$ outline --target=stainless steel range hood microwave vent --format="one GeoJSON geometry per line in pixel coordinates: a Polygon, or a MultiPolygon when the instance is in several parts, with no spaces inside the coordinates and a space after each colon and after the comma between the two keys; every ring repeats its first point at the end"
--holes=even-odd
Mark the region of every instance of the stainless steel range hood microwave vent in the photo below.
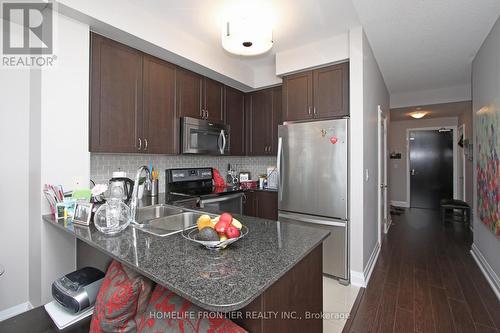
{"type": "Polygon", "coordinates": [[[181,117],[181,154],[188,154],[213,155],[228,155],[230,152],[230,125],[213,123],[209,121],[188,117],[181,117]]]}

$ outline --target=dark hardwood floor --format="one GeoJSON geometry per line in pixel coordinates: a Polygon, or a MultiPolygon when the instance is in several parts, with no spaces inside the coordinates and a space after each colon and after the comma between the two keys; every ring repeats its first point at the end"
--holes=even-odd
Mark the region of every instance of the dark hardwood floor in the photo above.
{"type": "Polygon", "coordinates": [[[382,245],[381,251],[368,286],[360,295],[358,303],[354,308],[343,332],[496,332],[500,332],[500,303],[469,252],[472,241],[472,234],[467,228],[453,224],[441,225],[438,211],[419,209],[409,209],[399,216],[393,216],[393,224],[382,245]]]}

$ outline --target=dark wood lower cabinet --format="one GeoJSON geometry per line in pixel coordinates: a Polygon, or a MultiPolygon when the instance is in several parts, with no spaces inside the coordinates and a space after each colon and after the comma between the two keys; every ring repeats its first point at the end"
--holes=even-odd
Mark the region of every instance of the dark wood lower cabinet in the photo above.
{"type": "Polygon", "coordinates": [[[278,219],[278,199],[277,192],[267,191],[251,190],[245,192],[245,198],[243,206],[243,214],[247,216],[252,216],[261,218],[265,219],[276,220],[278,219]]]}
{"type": "Polygon", "coordinates": [[[322,244],[320,244],[294,267],[246,307],[236,313],[234,321],[248,331],[253,333],[284,332],[322,332],[323,324],[321,317],[323,306],[322,244]],[[263,316],[255,319],[256,315],[263,316]]]}

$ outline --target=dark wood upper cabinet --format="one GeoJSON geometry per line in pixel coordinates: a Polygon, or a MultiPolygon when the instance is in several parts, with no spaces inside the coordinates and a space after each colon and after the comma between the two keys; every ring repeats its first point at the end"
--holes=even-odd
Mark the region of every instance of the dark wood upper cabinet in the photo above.
{"type": "Polygon", "coordinates": [[[203,77],[195,73],[185,70],[181,68],[177,68],[176,73],[176,99],[177,115],[180,117],[187,117],[202,118],[202,91],[203,77]]]}
{"type": "Polygon", "coordinates": [[[283,121],[291,121],[340,117],[349,115],[349,63],[346,62],[310,71],[303,72],[284,77],[283,82],[283,121]]]}
{"type": "Polygon", "coordinates": [[[272,141],[270,130],[272,119],[272,110],[273,102],[271,89],[265,89],[259,91],[253,92],[247,95],[249,99],[249,103],[247,104],[248,132],[248,155],[268,155],[272,141]]]}
{"type": "Polygon", "coordinates": [[[278,127],[282,122],[282,88],[283,87],[279,86],[272,89],[272,94],[273,104],[271,126],[270,130],[271,142],[271,146],[269,150],[269,154],[275,155],[277,154],[278,138],[278,127]]]}
{"type": "Polygon", "coordinates": [[[176,123],[175,110],[175,74],[176,70],[175,66],[160,59],[145,55],[143,63],[143,136],[145,141],[143,149],[148,153],[169,154],[176,154],[178,151],[178,127],[176,123]]]}
{"type": "Polygon", "coordinates": [[[313,76],[311,71],[286,76],[283,80],[283,120],[306,120],[312,118],[313,86],[313,76]]]}
{"type": "Polygon", "coordinates": [[[348,63],[343,63],[337,65],[321,68],[313,71],[314,93],[314,104],[313,111],[315,118],[329,118],[349,115],[348,105],[349,97],[349,67],[348,63]]]}
{"type": "Polygon", "coordinates": [[[89,147],[91,152],[105,152],[126,153],[137,152],[139,147],[139,141],[142,135],[142,53],[136,50],[98,35],[92,33],[91,44],[91,81],[90,126],[89,147]]]}
{"type": "Polygon", "coordinates": [[[203,80],[203,109],[205,112],[205,119],[213,122],[220,123],[224,123],[224,102],[223,98],[224,90],[224,85],[218,82],[205,77],[203,80]]]}
{"type": "Polygon", "coordinates": [[[281,95],[282,91],[281,87],[275,87],[257,91],[247,94],[246,108],[247,128],[247,154],[255,156],[275,155],[277,151],[277,144],[278,126],[281,122],[282,97],[281,95]]]}
{"type": "Polygon", "coordinates": [[[230,126],[230,154],[234,156],[240,156],[245,155],[245,123],[244,100],[244,93],[232,88],[226,86],[224,94],[225,98],[225,107],[224,105],[226,119],[225,123],[230,126]]]}

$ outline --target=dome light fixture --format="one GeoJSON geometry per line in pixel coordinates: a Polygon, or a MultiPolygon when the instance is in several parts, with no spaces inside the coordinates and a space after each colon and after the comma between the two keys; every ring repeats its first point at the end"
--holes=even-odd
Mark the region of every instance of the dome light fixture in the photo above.
{"type": "Polygon", "coordinates": [[[268,20],[264,20],[256,15],[248,15],[244,16],[236,16],[228,20],[223,27],[221,36],[223,49],[233,54],[245,56],[253,56],[263,54],[269,51],[273,45],[273,33],[272,26],[268,20]]]}
{"type": "Polygon", "coordinates": [[[420,119],[424,117],[427,113],[428,112],[424,112],[418,111],[419,112],[414,112],[410,114],[411,117],[415,119],[420,119]]]}

